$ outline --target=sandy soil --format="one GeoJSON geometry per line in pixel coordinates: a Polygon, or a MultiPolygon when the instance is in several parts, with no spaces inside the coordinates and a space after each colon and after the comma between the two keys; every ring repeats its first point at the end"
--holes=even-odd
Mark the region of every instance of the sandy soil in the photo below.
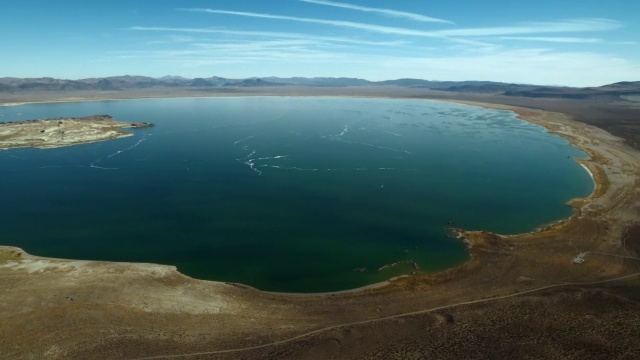
{"type": "Polygon", "coordinates": [[[112,263],[39,258],[12,247],[0,247],[0,285],[7,290],[0,293],[0,356],[9,359],[124,359],[157,358],[219,359],[384,359],[535,358],[630,359],[640,357],[640,266],[640,152],[604,130],[579,122],[565,114],[503,105],[474,103],[474,105],[510,109],[524,118],[566,138],[589,154],[592,159],[581,161],[597,180],[597,188],[589,199],[573,199],[574,216],[568,221],[545,228],[538,232],[507,237],[484,232],[461,231],[471,246],[472,259],[463,265],[445,272],[404,277],[380,286],[347,293],[306,296],[266,293],[240,285],[195,280],[180,274],[172,267],[149,264],[112,263]],[[573,263],[578,254],[585,260],[581,264],[573,263]]]}

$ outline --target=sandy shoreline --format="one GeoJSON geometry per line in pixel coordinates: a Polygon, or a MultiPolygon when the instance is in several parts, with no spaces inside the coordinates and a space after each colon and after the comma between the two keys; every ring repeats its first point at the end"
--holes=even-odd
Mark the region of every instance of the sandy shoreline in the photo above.
{"type": "MultiPolygon", "coordinates": [[[[543,304],[543,309],[567,309],[559,303],[545,303],[545,294],[531,294],[534,289],[611,280],[634,275],[640,271],[640,261],[635,260],[640,248],[624,238],[638,222],[636,203],[640,202],[640,190],[636,185],[640,172],[640,153],[604,130],[573,120],[569,115],[528,108],[468,101],[448,100],[457,103],[513,111],[522,119],[541,126],[566,139],[589,155],[590,159],[577,159],[590,173],[596,185],[590,197],[569,201],[575,213],[567,220],[532,233],[504,236],[481,231],[462,231],[473,258],[462,265],[439,273],[407,276],[353,291],[302,296],[262,292],[245,286],[192,279],[178,273],[174,267],[160,265],[50,259],[31,256],[16,248],[0,246],[0,283],[13,291],[0,293],[0,317],[7,319],[0,327],[0,338],[6,339],[5,353],[14,358],[95,358],[97,353],[104,359],[141,358],[147,356],[204,353],[237,349],[235,353],[210,355],[218,359],[233,359],[242,354],[251,358],[275,358],[279,351],[289,351],[290,358],[309,358],[307,351],[314,348],[322,359],[334,338],[351,350],[360,339],[370,339],[363,352],[391,341],[401,334],[415,337],[420,330],[433,328],[435,332],[420,338],[460,339],[457,345],[473,343],[453,335],[443,324],[445,313],[454,314],[455,324],[469,324],[462,334],[479,332],[477,336],[486,336],[489,324],[471,322],[479,307],[465,306],[489,298],[507,298],[514,308],[486,307],[478,321],[496,320],[499,325],[526,320],[525,329],[539,319],[552,322],[552,316],[538,313],[540,306],[529,307],[523,302],[529,297],[543,304]],[[444,309],[428,315],[395,319],[396,315],[419,313],[429,309],[444,309]],[[585,262],[577,265],[571,261],[578,253],[590,252],[585,262]],[[109,332],[107,337],[93,330],[97,327],[109,332]],[[37,345],[27,346],[35,336],[41,340],[37,345]],[[526,294],[524,300],[513,295],[526,294]],[[376,341],[375,334],[385,334],[376,341]]],[[[604,313],[601,308],[572,316],[566,315],[553,326],[573,326],[562,333],[603,330],[601,337],[610,333],[605,322],[583,324],[584,314],[597,317],[604,313]]],[[[638,281],[629,277],[625,284],[638,285],[638,281]]],[[[546,322],[539,326],[542,334],[546,334],[546,322]]],[[[586,291],[579,299],[591,296],[586,291]]],[[[622,347],[616,356],[624,355],[622,347]]]]}

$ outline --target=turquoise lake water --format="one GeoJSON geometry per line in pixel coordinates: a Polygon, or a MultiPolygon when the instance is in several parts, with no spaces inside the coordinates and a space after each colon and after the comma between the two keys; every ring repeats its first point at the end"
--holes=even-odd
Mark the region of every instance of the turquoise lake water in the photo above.
{"type": "Polygon", "coordinates": [[[157,127],[133,130],[134,136],[111,141],[54,149],[14,149],[0,152],[0,244],[18,246],[35,255],[66,258],[160,263],[178,266],[179,271],[196,278],[243,283],[265,290],[295,292],[333,291],[354,288],[415,271],[414,262],[423,271],[438,271],[458,265],[469,259],[463,242],[449,237],[445,228],[452,226],[509,234],[530,231],[540,226],[569,217],[572,209],[564,204],[571,198],[589,196],[595,184],[573,158],[587,156],[563,139],[518,118],[513,113],[448,103],[417,100],[326,98],[249,97],[245,98],[191,98],[44,104],[0,107],[0,121],[109,114],[122,121],[154,122],[157,127]]]}

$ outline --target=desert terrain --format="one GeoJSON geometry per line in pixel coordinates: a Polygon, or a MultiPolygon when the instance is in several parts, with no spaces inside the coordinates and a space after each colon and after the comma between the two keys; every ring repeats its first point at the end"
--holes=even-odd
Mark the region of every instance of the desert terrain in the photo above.
{"type": "Polygon", "coordinates": [[[416,274],[357,291],[310,295],[267,293],[238,284],[203,281],[186,277],[170,266],[41,258],[10,246],[12,239],[2,239],[0,250],[0,283],[5,291],[0,293],[0,358],[12,359],[434,359],[537,358],[554,359],[640,359],[640,239],[640,109],[634,101],[620,102],[618,98],[563,99],[534,98],[482,93],[461,93],[388,86],[384,87],[314,87],[228,88],[217,90],[144,89],[100,92],[34,92],[3,95],[0,102],[7,104],[31,102],[68,101],[154,97],[251,95],[268,96],[365,96],[447,100],[515,111],[524,120],[536,123],[565,138],[589,154],[591,159],[580,161],[592,174],[598,186],[589,198],[572,200],[574,215],[570,220],[526,234],[507,236],[459,228],[460,235],[468,242],[472,259],[463,265],[437,274],[416,274]]]}

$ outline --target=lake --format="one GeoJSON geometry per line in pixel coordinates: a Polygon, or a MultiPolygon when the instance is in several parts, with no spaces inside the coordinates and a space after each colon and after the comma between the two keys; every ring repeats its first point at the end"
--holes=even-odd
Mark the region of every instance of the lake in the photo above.
{"type": "Polygon", "coordinates": [[[586,171],[574,160],[588,155],[540,127],[518,119],[510,112],[435,101],[342,98],[240,97],[236,98],[187,98],[40,104],[0,107],[0,121],[110,114],[117,120],[153,122],[157,127],[133,130],[134,136],[111,141],[53,149],[14,149],[0,152],[0,244],[18,246],[35,255],[76,259],[145,262],[175,265],[183,273],[196,278],[241,283],[269,291],[314,292],[350,289],[416,271],[432,272],[450,268],[469,260],[464,242],[451,238],[446,228],[451,226],[509,234],[524,232],[571,216],[573,210],[564,204],[572,198],[589,196],[595,185],[586,171]]]}

